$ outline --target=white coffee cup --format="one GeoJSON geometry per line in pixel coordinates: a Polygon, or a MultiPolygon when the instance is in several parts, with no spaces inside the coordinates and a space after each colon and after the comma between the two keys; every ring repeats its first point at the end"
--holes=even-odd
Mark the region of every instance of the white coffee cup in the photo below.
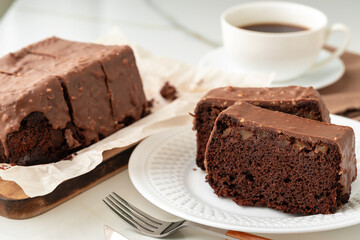
{"type": "Polygon", "coordinates": [[[223,44],[226,52],[233,60],[238,65],[242,72],[250,73],[259,72],[275,73],[275,81],[281,81],[288,80],[297,77],[311,69],[327,63],[344,52],[350,40],[350,32],[346,26],[340,23],[333,24],[331,27],[327,27],[328,22],[325,14],[314,8],[296,3],[284,2],[275,2],[267,1],[265,2],[257,2],[242,4],[231,8],[225,11],[221,16],[221,21],[223,44]],[[275,23],[301,26],[306,28],[306,30],[294,32],[278,33],[270,33],[247,30],[239,27],[243,26],[263,23],[275,23]],[[336,31],[344,32],[344,41],[329,57],[320,62],[315,62],[329,35],[336,31]]]}

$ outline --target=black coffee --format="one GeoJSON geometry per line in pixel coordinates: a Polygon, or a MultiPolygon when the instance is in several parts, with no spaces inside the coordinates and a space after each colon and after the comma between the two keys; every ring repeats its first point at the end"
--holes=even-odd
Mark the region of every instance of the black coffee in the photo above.
{"type": "Polygon", "coordinates": [[[256,24],[247,25],[243,26],[239,26],[239,28],[240,28],[253,31],[271,33],[284,33],[295,32],[307,30],[309,29],[302,26],[288,24],[280,23],[258,23],[256,24]]]}

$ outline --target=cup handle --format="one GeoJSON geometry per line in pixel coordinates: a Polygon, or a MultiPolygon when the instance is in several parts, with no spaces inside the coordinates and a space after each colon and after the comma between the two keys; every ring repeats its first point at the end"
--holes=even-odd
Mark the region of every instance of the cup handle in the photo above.
{"type": "Polygon", "coordinates": [[[349,28],[345,25],[341,23],[335,23],[328,29],[326,31],[325,42],[331,34],[335,32],[343,32],[344,34],[344,40],[342,44],[330,55],[326,58],[319,62],[315,63],[312,67],[312,68],[316,68],[321,66],[329,62],[335,58],[340,56],[346,49],[347,48],[350,41],[351,35],[349,28]]]}

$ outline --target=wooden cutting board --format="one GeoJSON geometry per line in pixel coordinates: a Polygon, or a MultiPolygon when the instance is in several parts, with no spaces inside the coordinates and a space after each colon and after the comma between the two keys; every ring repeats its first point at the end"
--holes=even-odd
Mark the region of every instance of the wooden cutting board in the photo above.
{"type": "Polygon", "coordinates": [[[135,146],[133,146],[125,150],[123,149],[114,149],[103,153],[103,162],[93,170],[85,174],[66,181],[62,183],[52,192],[46,195],[32,198],[26,195],[22,189],[15,182],[3,180],[0,177],[0,215],[7,218],[14,219],[24,219],[33,217],[45,212],[78,195],[86,190],[107,179],[126,168],[128,163],[129,158],[135,146]]]}

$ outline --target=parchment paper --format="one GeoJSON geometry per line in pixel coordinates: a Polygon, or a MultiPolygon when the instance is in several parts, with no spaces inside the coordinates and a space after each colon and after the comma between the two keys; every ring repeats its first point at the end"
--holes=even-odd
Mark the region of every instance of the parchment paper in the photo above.
{"type": "Polygon", "coordinates": [[[124,128],[95,144],[78,152],[71,160],[63,160],[55,163],[32,166],[11,166],[3,163],[0,175],[2,179],[16,182],[24,191],[29,197],[33,197],[45,195],[53,191],[62,182],[86,173],[92,170],[102,162],[102,153],[107,150],[129,146],[151,135],[174,127],[188,124],[192,122],[192,117],[188,114],[193,112],[196,104],[203,95],[209,90],[216,87],[233,85],[232,86],[262,87],[269,85],[272,79],[272,74],[241,75],[224,72],[218,69],[200,69],[169,58],[154,55],[138,46],[127,41],[118,30],[114,30],[98,42],[105,44],[128,44],[133,48],[137,60],[137,64],[141,75],[147,99],[155,99],[154,106],[151,114],[127,127],[124,128]],[[168,102],[160,96],[159,91],[167,80],[178,89],[179,98],[172,102],[168,102]]]}

